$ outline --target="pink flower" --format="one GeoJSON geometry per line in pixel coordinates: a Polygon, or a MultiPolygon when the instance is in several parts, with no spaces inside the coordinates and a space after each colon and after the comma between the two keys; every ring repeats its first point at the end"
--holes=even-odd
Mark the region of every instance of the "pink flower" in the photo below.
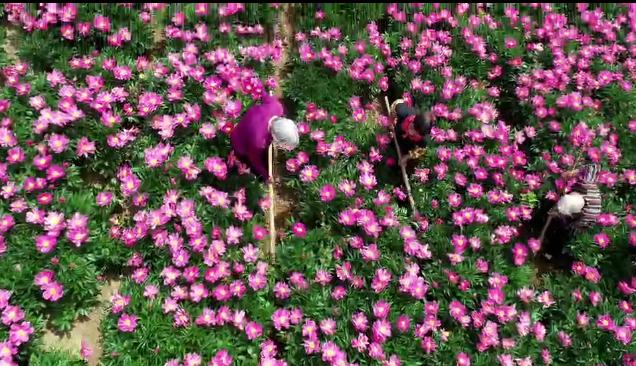
{"type": "Polygon", "coordinates": [[[515,38],[511,37],[506,37],[505,40],[505,47],[509,49],[514,48],[517,46],[517,41],[515,38]]]}
{"type": "Polygon", "coordinates": [[[540,303],[542,304],[544,309],[548,308],[555,304],[555,302],[553,298],[551,293],[549,291],[545,291],[539,295],[536,300],[540,303]]]}
{"type": "Polygon", "coordinates": [[[400,315],[396,321],[396,326],[399,332],[404,333],[408,332],[411,324],[410,319],[407,315],[400,315]]]}
{"type": "Polygon", "coordinates": [[[147,285],[144,290],[143,295],[145,297],[152,300],[153,299],[154,299],[159,292],[159,288],[157,286],[153,285],[147,285]]]}
{"type": "Polygon", "coordinates": [[[0,127],[0,146],[5,148],[9,147],[13,147],[17,145],[18,141],[13,131],[4,127],[0,127]]]}
{"type": "Polygon", "coordinates": [[[321,321],[319,326],[322,333],[326,335],[334,335],[336,331],[337,324],[336,323],[333,319],[328,318],[321,321]]]}
{"type": "Polygon", "coordinates": [[[602,249],[605,249],[610,245],[611,241],[609,237],[606,233],[602,232],[600,233],[595,235],[594,238],[595,243],[602,249]]]}
{"type": "Polygon", "coordinates": [[[289,172],[293,173],[297,172],[301,165],[298,159],[290,159],[286,161],[286,167],[289,172]]]}
{"type": "Polygon", "coordinates": [[[528,250],[526,246],[521,243],[516,243],[512,250],[513,252],[514,263],[516,266],[520,266],[524,264],[526,260],[528,254],[528,250]]]}
{"type": "Polygon", "coordinates": [[[93,348],[83,339],[81,342],[80,355],[85,361],[88,361],[91,356],[92,356],[93,352],[93,348]]]}
{"type": "Polygon", "coordinates": [[[53,282],[55,276],[53,272],[49,270],[45,270],[40,272],[35,276],[34,280],[34,284],[38,286],[42,289],[47,286],[53,282]]]}
{"type": "Polygon", "coordinates": [[[290,296],[291,292],[291,291],[288,285],[283,282],[278,282],[274,287],[274,293],[276,298],[279,299],[286,299],[290,296]]]}
{"type": "Polygon", "coordinates": [[[595,291],[591,291],[593,292],[590,292],[589,297],[591,304],[596,307],[602,301],[602,297],[600,293],[595,291]]]}
{"type": "Polygon", "coordinates": [[[213,124],[209,123],[203,123],[199,129],[199,133],[203,136],[204,139],[209,140],[213,139],[216,135],[216,128],[213,124]]]}
{"type": "Polygon", "coordinates": [[[345,287],[341,286],[337,286],[333,288],[332,295],[331,295],[334,300],[341,300],[347,295],[347,291],[345,287]]]}
{"type": "Polygon", "coordinates": [[[318,168],[314,165],[308,165],[303,168],[300,173],[300,180],[305,183],[312,182],[316,180],[320,174],[318,168]]]}
{"type": "Polygon", "coordinates": [[[111,192],[102,192],[98,193],[96,198],[96,202],[99,207],[103,207],[108,206],[112,203],[113,195],[111,192]]]}
{"type": "Polygon", "coordinates": [[[64,290],[62,286],[58,283],[54,281],[54,282],[51,283],[43,287],[43,293],[42,297],[46,300],[53,302],[55,302],[63,297],[64,293],[64,290]]]}
{"type": "Polygon", "coordinates": [[[633,308],[630,302],[623,300],[622,299],[619,303],[619,307],[623,312],[627,314],[631,314],[633,312],[633,308]]]}
{"type": "Polygon", "coordinates": [[[288,329],[290,325],[290,314],[289,310],[283,309],[277,309],[272,315],[272,321],[275,329],[278,330],[288,329]]]}
{"type": "Polygon", "coordinates": [[[352,315],[352,323],[354,327],[355,330],[359,332],[365,332],[368,327],[368,320],[365,314],[361,312],[359,312],[352,315]]]}
{"type": "Polygon", "coordinates": [[[377,181],[375,175],[367,173],[365,173],[360,175],[359,180],[359,181],[362,185],[367,191],[372,189],[377,185],[377,181]]]}
{"type": "Polygon", "coordinates": [[[356,186],[355,182],[353,182],[349,180],[344,180],[339,183],[338,188],[346,197],[351,197],[356,194],[355,193],[356,186]]]}
{"type": "Polygon", "coordinates": [[[392,335],[391,324],[388,320],[381,319],[374,322],[372,326],[372,339],[376,342],[381,344],[387,341],[392,335]]]}
{"type": "Polygon", "coordinates": [[[610,315],[603,315],[598,318],[596,323],[597,327],[598,327],[603,330],[607,330],[611,331],[611,330],[615,329],[616,326],[614,321],[611,317],[610,315]]]}
{"type": "Polygon", "coordinates": [[[292,230],[294,234],[295,235],[300,238],[304,238],[307,234],[307,230],[304,224],[300,222],[298,222],[293,225],[292,230]]]}
{"type": "Polygon", "coordinates": [[[12,324],[10,328],[9,335],[9,341],[15,345],[15,346],[19,346],[24,343],[28,342],[30,337],[34,330],[30,322],[23,322],[19,324],[12,324]]]}
{"type": "Polygon", "coordinates": [[[7,326],[11,325],[11,324],[20,322],[24,319],[25,315],[24,311],[17,306],[7,305],[2,313],[2,323],[7,326]]]}
{"type": "Polygon", "coordinates": [[[187,327],[190,323],[190,316],[186,310],[179,307],[173,315],[173,323],[174,327],[180,328],[187,327]]]}
{"type": "Polygon", "coordinates": [[[390,312],[390,308],[391,308],[389,303],[383,300],[380,300],[373,305],[373,312],[375,317],[379,319],[383,319],[387,318],[390,312]]]}
{"type": "Polygon", "coordinates": [[[566,348],[570,347],[572,343],[571,337],[565,332],[563,331],[559,331],[558,334],[559,342],[566,348]]]}
{"type": "Polygon", "coordinates": [[[632,337],[632,330],[629,328],[624,326],[622,327],[617,327],[614,329],[614,333],[616,340],[620,342],[624,345],[628,345],[631,343],[632,337]]]}
{"type": "Polygon", "coordinates": [[[536,322],[533,327],[532,330],[535,336],[535,337],[538,342],[543,342],[545,338],[546,333],[546,329],[544,325],[540,322],[536,322]]]}
{"type": "Polygon", "coordinates": [[[206,160],[204,163],[205,166],[208,171],[215,175],[215,177],[221,180],[225,180],[227,176],[227,166],[225,162],[221,158],[217,157],[213,157],[206,160]]]}
{"type": "Polygon", "coordinates": [[[459,366],[470,366],[471,364],[470,357],[466,354],[462,352],[456,356],[456,365],[459,366]]]}
{"type": "Polygon", "coordinates": [[[320,190],[320,197],[322,202],[329,202],[333,200],[335,198],[336,192],[335,188],[332,185],[328,184],[323,186],[320,190]]]}
{"type": "Polygon", "coordinates": [[[37,237],[36,238],[36,247],[40,252],[45,254],[49,253],[55,249],[57,245],[57,238],[53,236],[47,235],[42,235],[37,237]]]}
{"type": "Polygon", "coordinates": [[[82,157],[87,157],[90,155],[94,154],[96,151],[95,142],[91,141],[87,138],[85,137],[81,137],[79,141],[77,143],[76,151],[76,155],[82,157]]]}
{"type": "Polygon", "coordinates": [[[429,354],[433,352],[437,349],[437,345],[435,341],[432,337],[427,337],[423,338],[420,344],[420,346],[424,351],[425,353],[429,354]]]}
{"type": "Polygon", "coordinates": [[[253,322],[248,322],[245,327],[245,332],[249,340],[253,340],[256,339],[261,336],[263,332],[263,328],[259,323],[253,322]]]}
{"type": "Polygon", "coordinates": [[[132,71],[130,67],[126,66],[117,66],[113,68],[113,76],[118,80],[130,80],[132,76],[132,71]]]}
{"type": "Polygon", "coordinates": [[[597,221],[599,225],[607,227],[613,226],[618,224],[619,220],[616,216],[610,213],[603,213],[598,216],[597,221]]]}
{"type": "Polygon", "coordinates": [[[8,341],[3,341],[1,342],[0,343],[0,360],[6,360],[6,362],[5,366],[9,365],[13,366],[17,364],[12,365],[8,363],[11,358],[15,355],[17,354],[18,350],[13,344],[8,341]]]}
{"type": "Polygon", "coordinates": [[[601,280],[601,275],[597,268],[591,267],[586,267],[584,271],[584,275],[585,279],[593,283],[597,283],[601,280]]]}
{"type": "Polygon", "coordinates": [[[528,246],[531,250],[533,254],[536,254],[541,248],[541,242],[537,239],[532,238],[528,240],[528,246]]]}
{"type": "Polygon", "coordinates": [[[122,332],[130,333],[135,331],[136,328],[138,324],[138,317],[134,315],[124,314],[122,314],[119,319],[118,322],[118,329],[122,332]]]}

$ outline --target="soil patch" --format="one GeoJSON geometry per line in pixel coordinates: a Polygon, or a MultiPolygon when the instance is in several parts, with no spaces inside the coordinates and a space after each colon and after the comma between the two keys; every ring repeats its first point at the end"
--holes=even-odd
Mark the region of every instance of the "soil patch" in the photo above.
{"type": "MultiPolygon", "coordinates": [[[[283,4],[274,29],[275,38],[282,40],[283,51],[280,59],[274,65],[274,77],[277,83],[277,88],[274,94],[279,98],[283,98],[283,92],[281,84],[281,80],[286,78],[289,67],[288,61],[293,44],[293,36],[294,32],[292,20],[293,4],[283,4]]],[[[279,178],[277,178],[275,182],[276,199],[275,204],[275,223],[277,228],[282,228],[291,215],[294,207],[294,203],[297,199],[295,193],[285,187],[279,178]]],[[[276,177],[282,176],[285,162],[280,155],[274,154],[278,156],[275,160],[275,169],[274,173],[276,177]]]]}
{"type": "Polygon", "coordinates": [[[43,347],[49,350],[56,349],[66,351],[74,355],[79,355],[82,339],[93,349],[93,353],[88,362],[88,366],[97,366],[102,353],[100,326],[102,320],[106,314],[111,296],[119,290],[121,283],[120,278],[114,278],[105,281],[100,288],[100,294],[98,298],[99,303],[88,316],[77,320],[70,331],[63,334],[56,333],[50,329],[46,329],[42,337],[43,347]]]}
{"type": "Polygon", "coordinates": [[[14,63],[18,61],[17,52],[18,48],[19,36],[18,38],[19,31],[13,26],[8,26],[4,29],[6,29],[6,36],[5,41],[3,45],[4,50],[7,56],[7,60],[11,63],[14,63]]]}

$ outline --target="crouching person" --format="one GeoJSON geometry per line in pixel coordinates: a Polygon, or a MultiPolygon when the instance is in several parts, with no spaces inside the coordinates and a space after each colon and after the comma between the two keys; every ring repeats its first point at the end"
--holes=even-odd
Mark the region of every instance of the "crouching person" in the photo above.
{"type": "Polygon", "coordinates": [[[273,259],[276,253],[275,246],[276,237],[275,220],[275,198],[273,170],[273,149],[277,147],[288,150],[294,150],[299,145],[299,132],[295,122],[284,117],[284,108],[278,99],[269,95],[263,95],[262,103],[252,106],[245,114],[231,133],[231,145],[238,160],[250,167],[251,171],[258,177],[260,181],[268,183],[270,204],[269,211],[270,241],[268,250],[273,259]]]}
{"type": "MultiPolygon", "coordinates": [[[[597,180],[600,167],[598,164],[588,164],[583,169],[570,172],[570,175],[580,174],[579,180],[575,185],[570,193],[563,195],[548,213],[548,218],[540,236],[540,242],[544,241],[546,230],[555,218],[558,225],[571,237],[595,225],[601,212],[602,204],[602,199],[597,180]]],[[[563,238],[561,238],[562,247],[560,249],[562,253],[555,253],[570,257],[570,251],[563,238]]],[[[552,254],[547,254],[548,259],[552,259],[552,254]]]]}
{"type": "Polygon", "coordinates": [[[252,106],[234,128],[231,134],[231,144],[236,156],[242,163],[247,165],[256,176],[263,182],[271,182],[269,171],[268,151],[271,143],[276,147],[288,150],[293,150],[298,146],[299,140],[298,128],[295,122],[284,117],[284,108],[278,99],[269,95],[264,95],[262,103],[252,106]]]}
{"type": "Polygon", "coordinates": [[[398,163],[404,166],[409,160],[418,158],[422,153],[425,146],[426,138],[429,135],[432,128],[433,116],[430,112],[423,113],[410,106],[402,99],[398,99],[391,104],[389,112],[395,124],[394,128],[396,137],[403,160],[398,163]]]}

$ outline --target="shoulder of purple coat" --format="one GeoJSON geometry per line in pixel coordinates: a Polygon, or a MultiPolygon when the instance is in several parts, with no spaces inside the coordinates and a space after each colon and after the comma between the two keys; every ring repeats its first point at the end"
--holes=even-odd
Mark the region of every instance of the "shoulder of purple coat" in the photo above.
{"type": "Polygon", "coordinates": [[[273,112],[278,115],[282,115],[284,111],[284,108],[282,103],[277,97],[266,95],[263,100],[263,105],[265,105],[269,107],[267,108],[271,108],[272,112],[273,112]]]}

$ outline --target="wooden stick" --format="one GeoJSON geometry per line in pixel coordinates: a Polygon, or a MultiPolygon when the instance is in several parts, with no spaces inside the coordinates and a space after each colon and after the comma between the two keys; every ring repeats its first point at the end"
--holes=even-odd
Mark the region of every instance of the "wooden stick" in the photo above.
{"type": "Polygon", "coordinates": [[[273,143],[269,145],[268,154],[269,181],[269,189],[270,203],[269,214],[270,236],[269,251],[272,258],[275,258],[275,243],[276,239],[275,222],[275,196],[274,185],[273,162],[273,148],[274,150],[273,143]]]}
{"type": "Polygon", "coordinates": [[[549,215],[548,219],[543,227],[539,238],[539,242],[542,244],[547,230],[552,220],[553,216],[551,215],[549,215]]]}
{"type": "MultiPolygon", "coordinates": [[[[393,124],[391,124],[393,134],[393,138],[398,158],[398,163],[400,166],[402,173],[403,180],[407,191],[407,194],[411,208],[412,208],[412,213],[414,216],[417,212],[412,194],[410,185],[406,171],[405,165],[402,160],[402,156],[398,141],[396,136],[395,129],[393,124]]],[[[389,101],[387,96],[385,96],[385,103],[387,108],[387,112],[390,114],[391,113],[389,101]]]]}

